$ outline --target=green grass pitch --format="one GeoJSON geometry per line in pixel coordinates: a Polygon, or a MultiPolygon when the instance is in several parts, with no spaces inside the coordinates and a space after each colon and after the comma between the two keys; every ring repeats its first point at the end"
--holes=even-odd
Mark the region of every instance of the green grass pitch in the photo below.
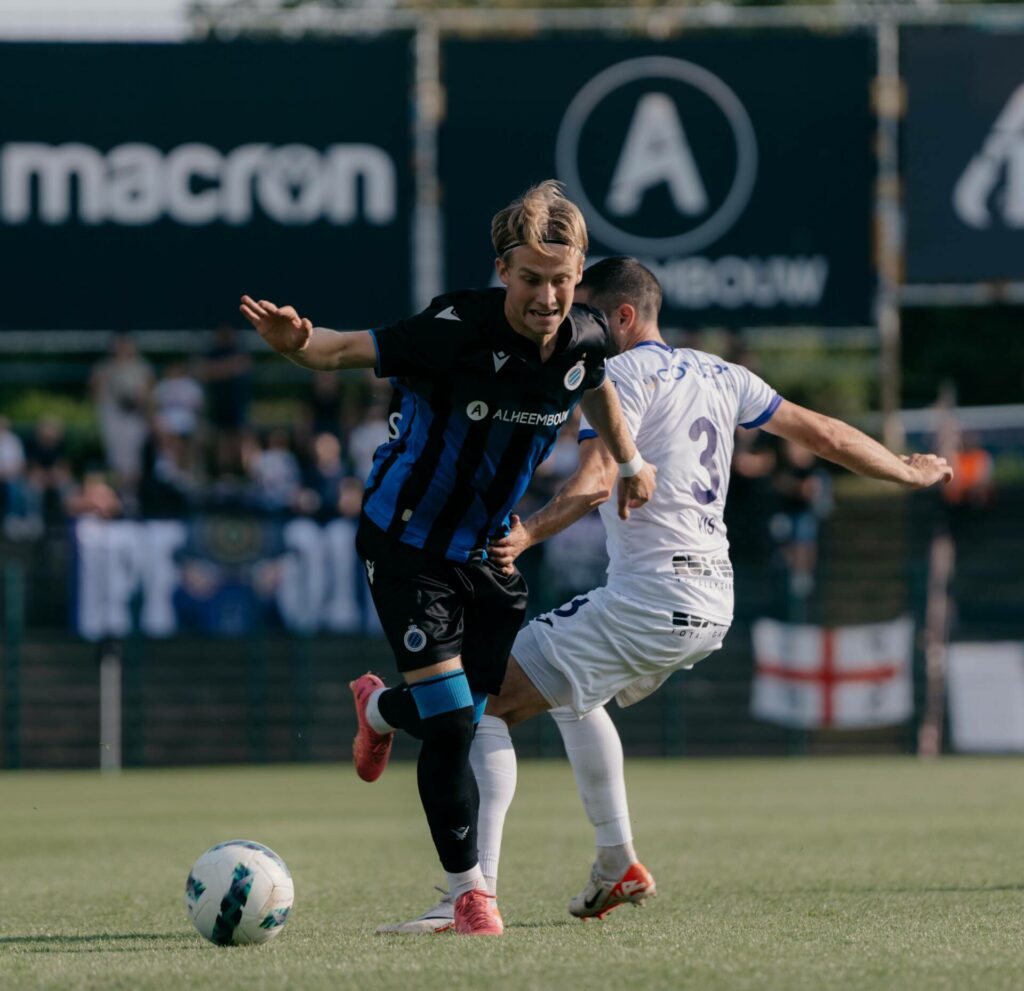
{"type": "Polygon", "coordinates": [[[432,991],[487,988],[560,989],[621,987],[651,989],[936,989],[993,991],[1024,988],[1024,762],[1013,759],[948,759],[925,765],[909,759],[632,761],[627,768],[638,849],[657,879],[660,894],[646,910],[619,908],[602,923],[571,920],[564,905],[587,877],[592,841],[566,763],[523,762],[516,801],[507,824],[500,901],[508,929],[502,939],[375,936],[375,925],[417,913],[433,901],[431,885],[442,880],[419,810],[411,764],[395,764],[375,786],[361,784],[349,767],[313,766],[135,771],[109,778],[89,773],[14,773],[0,776],[0,985],[4,990],[297,989],[432,991]],[[185,917],[182,890],[191,861],[213,843],[239,836],[265,842],[285,857],[295,877],[297,906],[278,939],[264,947],[220,949],[201,940],[185,917]]]}

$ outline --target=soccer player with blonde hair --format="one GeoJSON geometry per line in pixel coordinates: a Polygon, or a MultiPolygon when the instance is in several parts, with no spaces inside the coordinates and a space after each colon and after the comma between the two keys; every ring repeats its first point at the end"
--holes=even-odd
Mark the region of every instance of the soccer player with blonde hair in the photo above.
{"type": "Polygon", "coordinates": [[[394,730],[405,730],[422,741],[418,765],[419,792],[435,847],[446,873],[456,932],[472,935],[500,935],[504,926],[477,859],[478,791],[468,754],[487,696],[500,692],[506,665],[526,608],[527,584],[514,568],[499,568],[488,555],[488,545],[510,533],[510,515],[539,463],[551,452],[558,431],[579,403],[619,465],[619,511],[624,519],[652,496],[655,470],[644,463],[625,424],[614,388],[605,378],[604,361],[614,350],[608,326],[598,311],[572,304],[588,245],[584,218],[554,181],[537,184],[493,218],[492,236],[501,288],[455,292],[436,298],[424,312],[383,328],[346,334],[315,326],[291,307],[242,296],[241,311],[271,347],[302,367],[328,370],[369,367],[393,383],[397,416],[392,437],[377,450],[366,487],[357,540],[374,603],[405,684],[388,689],[371,673],[351,682],[359,726],[352,751],[358,775],[376,781],[388,762],[394,730]]]}

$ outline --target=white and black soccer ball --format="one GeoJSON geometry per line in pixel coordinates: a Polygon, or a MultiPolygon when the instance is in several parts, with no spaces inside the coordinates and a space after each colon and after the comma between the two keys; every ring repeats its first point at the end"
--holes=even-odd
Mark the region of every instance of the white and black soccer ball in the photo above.
{"type": "Polygon", "coordinates": [[[197,931],[205,938],[218,945],[239,945],[264,943],[276,936],[284,926],[294,901],[293,879],[283,860],[268,847],[250,840],[231,840],[212,847],[199,857],[189,873],[185,890],[186,910],[197,931]]]}

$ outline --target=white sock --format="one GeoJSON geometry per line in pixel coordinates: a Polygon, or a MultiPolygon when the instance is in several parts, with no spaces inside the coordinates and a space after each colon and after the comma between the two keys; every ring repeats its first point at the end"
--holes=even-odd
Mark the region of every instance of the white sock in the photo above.
{"type": "Polygon", "coordinates": [[[478,864],[466,871],[457,873],[446,872],[447,882],[449,894],[453,901],[466,892],[479,888],[486,888],[485,880],[478,864]]]}
{"type": "Polygon", "coordinates": [[[609,714],[603,707],[593,710],[581,719],[571,708],[561,707],[550,712],[561,734],[587,816],[594,827],[599,871],[604,876],[621,875],[635,858],[624,777],[624,763],[621,741],[609,714]]]}
{"type": "Polygon", "coordinates": [[[381,734],[386,734],[395,731],[396,727],[391,726],[380,713],[378,703],[379,697],[383,692],[387,690],[384,686],[375,690],[371,695],[366,705],[365,714],[367,721],[372,729],[381,734]]]}
{"type": "Polygon", "coordinates": [[[478,853],[480,865],[490,893],[496,894],[498,867],[504,822],[516,788],[517,770],[516,756],[507,724],[498,717],[484,715],[478,724],[470,752],[470,760],[480,793],[480,806],[478,818],[478,853]]]}

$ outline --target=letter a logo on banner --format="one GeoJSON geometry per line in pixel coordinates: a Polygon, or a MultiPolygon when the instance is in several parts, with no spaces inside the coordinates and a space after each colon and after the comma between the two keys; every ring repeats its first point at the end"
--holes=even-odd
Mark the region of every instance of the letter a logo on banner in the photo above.
{"type": "Polygon", "coordinates": [[[664,93],[649,93],[639,100],[611,182],[607,203],[610,212],[619,216],[635,213],[640,207],[645,191],[663,182],[667,185],[677,210],[682,214],[692,216],[704,212],[708,207],[709,199],[673,100],[664,93]]]}
{"type": "Polygon", "coordinates": [[[1008,228],[1024,227],[1024,85],[1020,85],[1013,94],[990,131],[980,152],[973,157],[954,188],[953,203],[956,214],[967,225],[976,228],[986,228],[992,225],[993,218],[992,207],[1001,207],[1001,218],[1008,228]],[[1003,197],[994,196],[1001,182],[1003,186],[1003,197]]]}
{"type": "Polygon", "coordinates": [[[602,70],[582,85],[567,107],[556,138],[556,169],[572,198],[583,210],[592,233],[614,252],[662,256],[691,253],[714,242],[740,218],[752,194],[757,173],[757,141],[749,113],[725,81],[699,65],[676,58],[651,56],[620,61],[602,70]],[[580,147],[590,119],[599,120],[607,142],[623,134],[610,184],[602,188],[587,156],[580,147]],[[719,189],[709,188],[699,168],[701,156],[724,128],[734,161],[731,176],[717,176],[719,189]],[[674,213],[665,232],[652,237],[637,220],[650,193],[663,185],[667,188],[674,213]],[[607,117],[608,102],[625,88],[644,88],[621,132],[607,117]],[[691,100],[703,102],[713,126],[697,117],[687,133],[683,123],[691,100]]]}

